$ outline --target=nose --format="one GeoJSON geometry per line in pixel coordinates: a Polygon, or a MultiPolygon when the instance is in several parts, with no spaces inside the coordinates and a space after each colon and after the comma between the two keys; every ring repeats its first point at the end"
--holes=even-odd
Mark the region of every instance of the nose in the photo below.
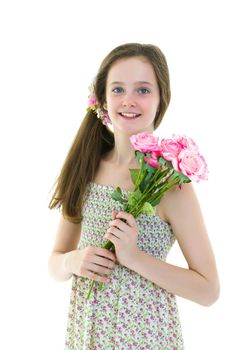
{"type": "Polygon", "coordinates": [[[133,94],[128,93],[126,94],[125,94],[122,100],[122,106],[125,107],[131,107],[136,106],[136,102],[132,95],[133,94]]]}

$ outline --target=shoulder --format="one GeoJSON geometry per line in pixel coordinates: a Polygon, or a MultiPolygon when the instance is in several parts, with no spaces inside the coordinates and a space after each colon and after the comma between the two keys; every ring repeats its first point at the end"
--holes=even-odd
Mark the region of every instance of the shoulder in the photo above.
{"type": "Polygon", "coordinates": [[[183,219],[184,217],[189,218],[187,217],[192,217],[195,211],[200,213],[200,208],[194,187],[192,183],[185,183],[187,184],[182,184],[181,188],[177,186],[172,189],[165,194],[161,201],[161,210],[166,221],[170,223],[174,222],[174,220],[183,219]]]}
{"type": "Polygon", "coordinates": [[[187,261],[191,264],[190,254],[194,253],[199,257],[200,247],[205,247],[207,253],[211,250],[208,240],[208,235],[205,223],[199,202],[198,200],[192,182],[187,184],[183,184],[181,188],[177,187],[166,193],[163,199],[162,207],[164,211],[164,216],[166,217],[166,221],[170,223],[174,234],[182,250],[187,261]]]}

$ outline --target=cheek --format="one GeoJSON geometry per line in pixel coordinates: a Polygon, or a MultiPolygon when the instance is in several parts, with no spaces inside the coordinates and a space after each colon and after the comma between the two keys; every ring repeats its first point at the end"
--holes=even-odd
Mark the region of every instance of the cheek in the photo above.
{"type": "Polygon", "coordinates": [[[154,99],[148,99],[144,101],[143,102],[141,105],[143,108],[145,110],[149,112],[153,115],[155,115],[159,105],[159,104],[158,100],[156,103],[154,99]]]}
{"type": "Polygon", "coordinates": [[[109,111],[114,110],[119,106],[119,100],[111,96],[106,96],[106,100],[108,108],[109,111]]]}
{"type": "Polygon", "coordinates": [[[150,104],[155,106],[154,107],[154,108],[156,111],[160,103],[160,94],[156,92],[155,92],[151,94],[150,97],[150,104]]]}
{"type": "Polygon", "coordinates": [[[106,101],[108,105],[112,104],[112,96],[111,95],[107,93],[106,96],[106,101]]]}

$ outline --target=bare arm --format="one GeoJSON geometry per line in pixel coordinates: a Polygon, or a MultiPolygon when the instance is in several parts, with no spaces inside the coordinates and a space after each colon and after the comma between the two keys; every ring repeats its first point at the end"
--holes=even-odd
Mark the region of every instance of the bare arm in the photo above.
{"type": "Polygon", "coordinates": [[[162,209],[167,220],[171,225],[180,247],[187,262],[189,268],[187,269],[172,265],[157,259],[144,252],[139,250],[136,258],[128,267],[170,292],[198,303],[205,306],[210,305],[218,299],[220,287],[217,270],[214,256],[205,226],[200,207],[193,188],[192,184],[184,184],[181,190],[177,188],[169,192],[161,202],[162,209]]]}
{"type": "Polygon", "coordinates": [[[108,278],[98,274],[111,274],[115,266],[116,259],[114,253],[100,247],[91,246],[91,245],[81,250],[77,249],[81,234],[81,224],[74,224],[67,220],[66,220],[61,216],[59,225],[53,250],[50,256],[48,264],[49,273],[54,279],[62,281],[70,279],[74,275],[86,277],[101,282],[107,282],[108,278]]]}
{"type": "Polygon", "coordinates": [[[80,238],[81,228],[81,224],[74,224],[65,219],[61,216],[57,232],[54,246],[48,262],[48,269],[50,274],[54,279],[63,281],[69,279],[72,275],[71,269],[69,265],[70,258],[72,254],[76,251],[78,243],[80,238]]]}

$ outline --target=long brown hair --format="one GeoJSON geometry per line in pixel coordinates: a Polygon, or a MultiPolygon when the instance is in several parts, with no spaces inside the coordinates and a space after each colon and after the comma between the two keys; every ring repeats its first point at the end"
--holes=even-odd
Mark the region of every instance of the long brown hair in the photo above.
{"type": "MultiPolygon", "coordinates": [[[[55,190],[49,205],[49,209],[61,207],[63,216],[74,223],[79,223],[83,220],[81,211],[86,187],[90,181],[93,181],[102,156],[114,147],[114,133],[98,119],[94,111],[89,111],[86,114],[80,126],[65,160],[64,164],[55,184],[55,190]]],[[[154,120],[154,130],[158,127],[162,120],[170,101],[170,84],[168,67],[165,56],[158,47],[150,44],[129,43],[117,47],[110,52],[105,58],[101,64],[94,82],[94,88],[97,99],[101,106],[104,106],[106,91],[106,82],[109,70],[116,61],[120,59],[138,56],[144,56],[151,64],[154,70],[160,93],[160,104],[154,120]]]]}

